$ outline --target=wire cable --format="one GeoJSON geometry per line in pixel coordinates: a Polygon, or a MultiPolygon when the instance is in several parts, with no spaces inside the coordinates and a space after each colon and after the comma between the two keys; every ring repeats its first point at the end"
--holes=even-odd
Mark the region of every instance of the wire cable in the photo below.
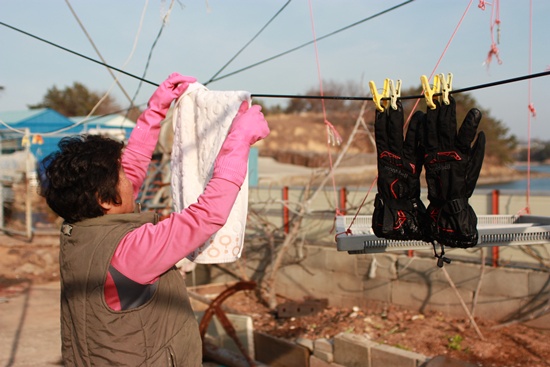
{"type": "MultiPolygon", "coordinates": [[[[531,214],[530,203],[531,181],[531,128],[532,118],[536,116],[536,112],[534,106],[532,102],[532,81],[533,80],[529,79],[528,84],[528,91],[527,95],[528,101],[527,133],[528,144],[527,155],[527,177],[526,200],[526,206],[525,210],[527,214],[531,214]]],[[[528,55],[529,53],[528,62],[529,60],[528,68],[528,72],[531,73],[532,69],[532,36],[533,16],[532,9],[533,11],[532,0],[530,0],[529,5],[529,44],[528,55]]]]}
{"type": "MultiPolygon", "coordinates": [[[[172,8],[174,4],[174,0],[172,0],[169,7],[168,12],[164,15],[160,29],[153,43],[149,52],[144,71],[141,78],[139,78],[140,81],[137,88],[132,100],[131,104],[133,105],[138,94],[145,79],[144,79],[149,67],[153,52],[156,46],[158,41],[160,38],[168,20],[170,13],[171,15],[172,8]]],[[[128,113],[130,110],[128,108],[128,113]]]]}
{"type": "MultiPolygon", "coordinates": [[[[372,101],[372,97],[356,96],[329,96],[325,95],[321,96],[317,95],[299,95],[277,94],[251,94],[251,98],[265,98],[312,99],[344,100],[350,100],[363,101],[367,100],[372,101]]],[[[498,81],[467,87],[450,91],[449,94],[462,93],[475,90],[493,87],[501,85],[513,83],[530,79],[533,79],[550,75],[550,70],[538,73],[525,75],[521,76],[498,81]]],[[[402,100],[423,98],[423,95],[412,95],[410,96],[400,96],[402,100]]],[[[20,131],[11,127],[6,123],[0,120],[0,125],[3,125],[13,131],[20,132],[20,131]]],[[[82,121],[70,126],[74,127],[84,122],[82,121]]],[[[434,96],[440,96],[442,93],[435,93],[434,96]]],[[[382,100],[387,100],[390,98],[382,98],[382,100]]],[[[48,134],[46,133],[41,133],[41,135],[48,134]]],[[[119,112],[125,111],[125,109],[119,112]]]]}
{"type": "MultiPolygon", "coordinates": [[[[451,94],[460,93],[502,85],[546,76],[550,75],[550,70],[533,74],[529,74],[521,76],[473,86],[452,90],[448,93],[451,94]]],[[[297,95],[269,94],[251,94],[251,97],[256,98],[275,98],[318,99],[341,100],[353,100],[362,101],[367,100],[372,101],[373,97],[361,96],[343,96],[297,95]]],[[[423,95],[413,95],[409,96],[402,96],[398,98],[403,100],[423,98],[423,95]]],[[[440,96],[442,93],[435,93],[434,96],[440,96]]],[[[389,100],[389,98],[382,98],[382,100],[389,100]]]]}
{"type": "Polygon", "coordinates": [[[226,64],[222,66],[222,68],[211,77],[210,80],[204,83],[205,87],[207,85],[214,80],[215,77],[219,75],[222,71],[244,51],[267,27],[289,4],[292,0],[288,0],[270,20],[257,32],[255,36],[240,49],[226,64]]]}
{"type": "MultiPolygon", "coordinates": [[[[442,61],[455,37],[463,22],[471,7],[473,0],[470,0],[466,7],[466,8],[458,22],[454,30],[446,44],[431,73],[428,80],[431,80],[435,73],[438,67],[442,61]]],[[[417,107],[420,102],[420,97],[415,103],[405,122],[405,125],[408,129],[408,126],[413,115],[413,111],[415,111],[417,107]]]]}
{"type": "MultiPolygon", "coordinates": [[[[236,74],[260,65],[270,61],[298,50],[306,46],[313,44],[316,40],[312,40],[303,44],[286,51],[263,60],[255,63],[244,68],[242,68],[214,79],[210,80],[210,82],[217,81],[236,74]]],[[[387,13],[397,9],[416,0],[409,0],[404,2],[387,9],[368,17],[332,32],[321,37],[317,38],[317,41],[324,39],[368,21],[387,13]]]]}
{"type": "MultiPolygon", "coordinates": [[[[0,21],[1,25],[40,41],[100,65],[110,68],[120,73],[157,87],[159,84],[146,79],[138,76],[121,69],[97,60],[42,38],[0,21]]],[[[372,97],[358,96],[330,96],[276,94],[269,94],[253,93],[250,97],[257,98],[320,99],[337,100],[355,100],[359,101],[372,100],[372,97]]],[[[516,77],[454,90],[449,92],[449,94],[460,93],[512,83],[530,79],[533,79],[550,75],[550,69],[543,72],[516,77]]],[[[317,38],[317,41],[323,39],[383,14],[414,1],[415,0],[409,0],[393,7],[333,32],[324,36],[317,38]]],[[[275,58],[291,52],[314,42],[315,41],[311,41],[303,45],[260,62],[263,63],[275,58]]],[[[401,100],[422,98],[422,95],[415,95],[411,96],[400,96],[401,100]]],[[[156,40],[155,45],[162,32],[162,27],[156,40]]],[[[0,121],[1,124],[9,128],[6,123],[0,121]]],[[[217,80],[230,75],[226,75],[214,80],[217,80]]],[[[256,62],[252,67],[260,64],[256,62]]],[[[440,93],[433,96],[440,96],[440,93]]],[[[232,75],[239,71],[234,71],[232,75]]]]}
{"type": "MultiPolygon", "coordinates": [[[[93,48],[98,56],[102,61],[103,63],[107,63],[106,62],[96,45],[78,16],[71,5],[69,0],[65,0],[68,7],[71,12],[93,48]]],[[[122,92],[131,104],[133,102],[131,98],[117,78],[111,69],[107,67],[107,70],[122,92]]]]}
{"type": "Polygon", "coordinates": [[[102,62],[67,48],[59,45],[47,40],[42,38],[0,21],[0,25],[1,25],[18,32],[33,38],[43,42],[60,49],[98,64],[104,66],[111,68],[111,69],[144,82],[156,86],[160,85],[135,75],[113,66],[102,62]]]}
{"type": "MultiPolygon", "coordinates": [[[[32,133],[29,135],[32,136],[38,135],[45,136],[54,136],[59,133],[70,129],[76,127],[85,123],[90,123],[107,116],[120,114],[127,111],[127,108],[125,108],[120,110],[105,114],[99,115],[90,115],[86,117],[81,120],[60,129],[48,132],[32,133]]],[[[15,128],[11,126],[7,123],[0,119],[0,125],[5,126],[8,130],[24,135],[27,133],[24,130],[15,128]]],[[[144,103],[134,107],[140,107],[147,105],[144,103]]]]}
{"type": "MultiPolygon", "coordinates": [[[[329,175],[332,182],[335,206],[338,214],[340,212],[338,203],[338,199],[336,187],[331,150],[331,145],[340,145],[342,140],[339,134],[327,117],[326,107],[324,98],[321,101],[327,139],[326,145],[327,149],[327,154],[329,165],[329,175]]],[[[308,0],[310,19],[314,44],[315,57],[320,91],[320,96],[324,95],[320,62],[317,44],[317,39],[315,29],[312,0],[308,0]]]]}
{"type": "MultiPolygon", "coordinates": [[[[43,42],[60,49],[98,64],[110,68],[123,74],[154,86],[159,86],[159,84],[138,76],[125,71],[77,52],[42,38],[1,21],[0,24],[1,25],[18,32],[43,42]]],[[[401,3],[375,14],[325,35],[317,38],[317,41],[322,40],[346,30],[390,12],[410,3],[416,0],[408,0],[402,3],[401,3]]],[[[298,50],[315,42],[315,39],[287,51],[263,60],[249,66],[219,77],[220,78],[212,78],[205,84],[213,82],[249,69],[298,50]]],[[[157,40],[162,32],[162,27],[157,38],[157,40]]],[[[282,11],[283,7],[278,13],[282,11]]]]}
{"type": "MultiPolygon", "coordinates": [[[[108,64],[104,63],[82,54],[47,40],[0,21],[0,25],[4,26],[15,31],[23,34],[88,60],[100,65],[108,67],[118,72],[154,86],[159,86],[160,84],[149,80],[108,64]]],[[[513,78],[457,89],[450,91],[450,94],[466,92],[474,90],[492,87],[504,84],[512,83],[541,77],[550,75],[550,70],[538,73],[525,75],[513,78]]],[[[253,93],[250,97],[261,98],[286,98],[309,99],[317,99],[348,100],[372,100],[372,97],[356,96],[329,96],[299,95],[277,94],[269,94],[253,93]]],[[[323,39],[329,36],[350,28],[356,25],[400,7],[416,0],[409,0],[384,11],[326,35],[318,38],[317,40],[323,39]]],[[[421,98],[424,96],[418,95],[413,96],[401,96],[400,99],[412,99],[421,98]]],[[[259,63],[264,63],[269,60],[284,55],[281,54],[265,60],[259,63]]],[[[306,44],[299,46],[299,48],[313,43],[315,41],[311,41],[306,44]]],[[[295,48],[284,53],[289,53],[297,49],[295,48]]],[[[215,80],[217,80],[230,75],[225,75],[215,80]]],[[[441,94],[435,94],[436,97],[441,94]]],[[[258,64],[258,63],[251,66],[252,67],[258,64]]],[[[238,73],[236,71],[231,74],[238,73]]]]}
{"type": "MultiPolygon", "coordinates": [[[[38,40],[65,51],[81,57],[98,64],[110,68],[123,74],[134,78],[154,86],[160,86],[158,84],[137,76],[115,67],[82,54],[37,36],[1,21],[0,20],[0,25],[4,26],[18,32],[38,40]]],[[[401,3],[375,14],[325,35],[317,38],[317,41],[322,40],[346,30],[390,12],[410,3],[416,0],[408,0],[402,3],[401,3]]],[[[213,78],[206,83],[209,83],[228,77],[257,66],[280,57],[298,50],[315,42],[316,41],[312,40],[287,51],[263,60],[243,68],[221,76],[217,78],[213,78]]],[[[162,31],[162,27],[157,37],[157,39],[162,31]]]]}
{"type": "MultiPolygon", "coordinates": [[[[118,72],[157,87],[161,84],[148,80],[108,64],[103,63],[97,60],[54,43],[0,21],[0,25],[4,26],[18,32],[78,56],[103,66],[108,67],[118,72]]],[[[530,74],[512,78],[453,90],[449,92],[450,94],[459,93],[502,85],[546,76],[550,75],[550,69],[540,73],[530,74]]],[[[250,97],[261,98],[286,98],[309,99],[322,99],[320,98],[335,100],[372,100],[372,97],[356,96],[329,96],[299,95],[277,94],[271,94],[253,93],[250,97]]],[[[401,96],[400,99],[412,99],[421,98],[424,96],[418,95],[413,96],[401,96]]],[[[435,94],[436,97],[441,94],[435,94]]],[[[397,6],[405,5],[403,4],[397,6]]]]}

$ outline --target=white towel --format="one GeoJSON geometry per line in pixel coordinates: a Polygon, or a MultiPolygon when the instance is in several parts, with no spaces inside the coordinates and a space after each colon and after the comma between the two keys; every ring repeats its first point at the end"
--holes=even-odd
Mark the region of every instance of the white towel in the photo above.
{"type": "MultiPolygon", "coordinates": [[[[174,210],[178,212],[196,202],[211,178],[216,157],[242,102],[246,100],[250,103],[251,97],[249,92],[241,91],[211,91],[199,83],[192,83],[176,103],[173,115],[174,138],[171,163],[172,174],[171,179],[172,197],[174,206],[174,210]]],[[[196,263],[207,264],[233,262],[240,258],[243,246],[248,206],[248,173],[228,218],[227,223],[205,243],[186,258],[196,263]]]]}

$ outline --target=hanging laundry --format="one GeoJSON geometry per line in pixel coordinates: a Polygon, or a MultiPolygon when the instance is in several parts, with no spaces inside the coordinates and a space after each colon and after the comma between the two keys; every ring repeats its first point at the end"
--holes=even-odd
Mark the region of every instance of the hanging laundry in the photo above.
{"type": "Polygon", "coordinates": [[[449,96],[450,105],[436,103],[436,109],[428,108],[426,113],[423,144],[425,149],[425,159],[424,164],[428,193],[429,204],[427,208],[429,219],[426,224],[427,231],[426,236],[430,242],[436,241],[442,245],[460,248],[469,248],[477,245],[479,238],[477,227],[477,216],[469,202],[474,190],[481,171],[485,150],[486,139],[483,131],[477,132],[482,116],[481,112],[476,107],[469,110],[458,130],[456,116],[456,101],[449,96]]]}
{"type": "MultiPolygon", "coordinates": [[[[250,93],[243,91],[212,91],[199,83],[193,83],[178,100],[175,105],[173,116],[174,137],[171,164],[172,173],[171,178],[172,198],[175,211],[179,211],[196,202],[198,197],[202,194],[212,174],[215,160],[239,107],[244,100],[251,101],[250,93]]],[[[196,263],[209,264],[233,262],[240,258],[243,247],[248,206],[248,173],[225,225],[205,243],[186,258],[196,263]]]]}

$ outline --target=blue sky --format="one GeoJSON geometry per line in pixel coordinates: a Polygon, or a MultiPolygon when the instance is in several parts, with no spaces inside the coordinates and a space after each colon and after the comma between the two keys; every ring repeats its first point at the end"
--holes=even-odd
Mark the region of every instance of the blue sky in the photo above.
{"type": "MultiPolygon", "coordinates": [[[[407,5],[318,42],[319,61],[323,79],[343,83],[354,81],[363,85],[367,92],[369,79],[381,86],[385,78],[402,79],[404,88],[420,85],[420,76],[431,72],[471,0],[415,0],[407,5]]],[[[97,0],[91,1],[75,0],[12,0],[0,2],[0,21],[92,58],[99,58],[67,5],[68,1],[108,64],[138,76],[143,75],[149,52],[171,4],[170,0],[97,0]],[[130,58],[136,40],[135,50],[130,58]]],[[[204,84],[249,41],[288,0],[201,0],[177,0],[171,9],[168,21],[154,50],[145,79],[159,84],[173,71],[195,76],[204,84]]],[[[485,12],[478,8],[479,0],[473,0],[464,20],[435,73],[453,73],[455,89],[522,76],[529,73],[529,1],[504,1],[500,7],[501,33],[499,46],[501,65],[494,59],[488,68],[484,63],[491,44],[490,24],[492,7],[487,5],[485,12]]],[[[113,86],[113,79],[104,67],[0,25],[0,84],[6,88],[0,93],[0,111],[25,109],[27,105],[40,102],[48,89],[55,85],[61,89],[78,81],[96,92],[105,92],[113,86]]],[[[302,94],[319,84],[314,49],[311,45],[269,62],[209,84],[211,90],[246,90],[256,94],[302,94]]],[[[308,0],[292,0],[279,16],[220,75],[243,68],[312,40],[312,28],[308,0]]],[[[528,135],[528,82],[524,81],[470,92],[479,103],[521,139],[528,135]]],[[[343,0],[311,0],[316,35],[320,37],[405,1],[343,0]]],[[[550,0],[533,0],[532,73],[542,72],[550,68],[550,49],[547,38],[550,33],[550,0]]],[[[531,96],[538,115],[531,120],[531,137],[550,141],[550,104],[547,97],[550,80],[548,76],[531,80],[531,96]]],[[[130,97],[135,94],[139,81],[129,76],[120,75],[120,82],[130,97]]],[[[146,83],[141,86],[136,102],[145,103],[156,87],[146,83]]],[[[111,88],[112,97],[124,108],[130,103],[118,87],[111,88]]],[[[286,99],[270,100],[266,103],[286,105],[286,99]]]]}

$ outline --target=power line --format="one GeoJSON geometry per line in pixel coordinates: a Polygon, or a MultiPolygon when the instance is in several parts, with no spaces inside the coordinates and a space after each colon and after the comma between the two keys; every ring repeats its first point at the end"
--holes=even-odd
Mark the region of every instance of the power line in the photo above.
{"type": "MultiPolygon", "coordinates": [[[[97,54],[104,64],[106,62],[93,40],[78,16],[71,5],[69,0],[65,0],[66,3],[78,24],[97,54]]],[[[114,74],[111,69],[107,67],[107,70],[124,95],[128,100],[132,104],[134,103],[118,79],[114,74]]]]}
{"type": "Polygon", "coordinates": [[[159,86],[159,84],[150,81],[120,69],[108,64],[99,61],[87,56],[54,43],[32,34],[12,26],[0,21],[0,25],[4,26],[18,32],[48,44],[55,47],[83,58],[103,66],[105,66],[123,74],[134,78],[155,86],[159,86]]]}
{"type": "MultiPolygon", "coordinates": [[[[213,82],[236,74],[260,65],[267,62],[288,54],[298,50],[306,46],[313,44],[316,40],[312,40],[303,44],[286,51],[250,65],[244,68],[242,68],[214,79],[212,79],[208,82],[213,82]]],[[[416,0],[409,0],[404,2],[387,9],[368,17],[332,32],[323,36],[317,38],[317,42],[318,41],[325,39],[331,36],[353,27],[397,9],[416,0]]]]}
{"type": "MultiPolygon", "coordinates": [[[[161,26],[159,31],[153,43],[149,52],[145,67],[143,73],[142,77],[140,78],[140,82],[138,86],[132,99],[132,106],[142,86],[142,82],[147,80],[144,79],[149,67],[153,52],[157,44],[157,43],[161,36],[164,28],[166,24],[174,3],[174,0],[172,0],[167,14],[163,18],[161,26]]],[[[155,85],[158,86],[158,84],[155,85]]]]}
{"type": "Polygon", "coordinates": [[[258,37],[265,29],[288,5],[292,0],[288,0],[268,22],[258,31],[254,37],[241,48],[227,63],[223,65],[223,67],[210,78],[210,80],[203,84],[206,86],[207,85],[214,80],[216,80],[214,78],[220,74],[232,61],[236,59],[236,57],[258,37]]]}
{"type": "MultiPolygon", "coordinates": [[[[450,94],[460,93],[502,85],[546,76],[550,75],[550,70],[543,72],[525,75],[508,79],[462,88],[449,91],[450,94]]],[[[363,101],[367,100],[372,101],[373,97],[357,96],[343,96],[297,95],[271,94],[251,94],[251,97],[258,98],[267,98],[310,99],[346,100],[352,100],[363,101]]],[[[414,99],[423,98],[423,95],[413,95],[409,96],[402,96],[398,99],[414,99]]],[[[437,93],[433,96],[440,96],[442,93],[437,93]]],[[[381,98],[387,100],[388,98],[381,98]]]]}
{"type": "MultiPolygon", "coordinates": [[[[0,21],[1,25],[53,46],[98,64],[112,69],[123,74],[152,85],[158,87],[159,84],[135,75],[105,63],[99,61],[49,41],[0,21]]],[[[516,82],[550,75],[550,70],[538,73],[525,75],[513,78],[463,88],[450,91],[450,94],[466,92],[474,90],[492,87],[516,82]]],[[[317,99],[340,100],[372,100],[372,97],[358,96],[332,96],[298,95],[276,94],[261,94],[255,93],[250,96],[257,98],[276,98],[317,99]]],[[[401,96],[400,99],[415,99],[424,97],[420,95],[414,96],[401,96]]],[[[410,0],[395,7],[398,7],[415,0],[410,0]]],[[[344,29],[342,29],[331,33],[333,34],[344,29]]],[[[332,34],[321,37],[325,38],[332,34]]],[[[389,9],[383,12],[387,12],[391,9],[389,9]]],[[[366,18],[360,22],[366,21],[366,18]]],[[[373,15],[371,18],[378,15],[373,15]]],[[[353,26],[351,25],[345,28],[353,26]]]]}
{"type": "MultiPolygon", "coordinates": [[[[112,69],[126,75],[155,86],[159,86],[159,84],[150,81],[143,78],[127,72],[115,67],[82,54],[47,40],[0,21],[0,25],[1,25],[58,48],[98,64],[112,69]]],[[[399,8],[416,0],[408,0],[363,19],[318,38],[317,41],[322,40],[375,18],[399,8]]],[[[313,40],[308,42],[287,51],[263,60],[249,66],[221,76],[217,78],[212,77],[207,83],[210,83],[236,74],[295,51],[311,44],[316,41],[313,40]]],[[[260,31],[260,32],[287,6],[290,0],[276,13],[276,14],[260,31]]],[[[242,50],[219,71],[221,72],[242,50]]],[[[158,36],[157,34],[157,40],[162,30],[162,26],[158,36]]],[[[244,47],[248,47],[247,43],[244,47]]]]}

